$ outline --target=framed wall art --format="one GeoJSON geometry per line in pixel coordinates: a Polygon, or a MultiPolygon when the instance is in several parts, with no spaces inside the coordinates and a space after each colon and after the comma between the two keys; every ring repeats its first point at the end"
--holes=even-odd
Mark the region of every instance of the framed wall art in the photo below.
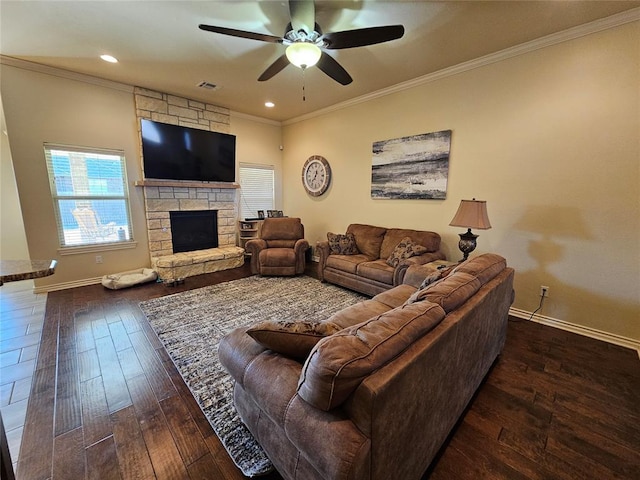
{"type": "Polygon", "coordinates": [[[371,185],[371,196],[375,199],[446,199],[451,136],[452,130],[441,131],[373,142],[373,151],[371,185]]]}

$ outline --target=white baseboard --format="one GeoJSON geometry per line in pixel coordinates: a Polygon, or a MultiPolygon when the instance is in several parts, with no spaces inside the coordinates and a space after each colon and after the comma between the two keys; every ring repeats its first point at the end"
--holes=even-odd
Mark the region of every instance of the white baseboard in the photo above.
{"type": "Polygon", "coordinates": [[[34,287],[33,292],[37,294],[40,293],[45,293],[62,290],[79,287],[87,286],[91,285],[100,284],[102,280],[102,277],[96,277],[92,278],[69,282],[60,283],[47,285],[34,287]]]}
{"type": "Polygon", "coordinates": [[[592,338],[635,350],[636,350],[640,359],[640,341],[588,327],[541,315],[518,309],[512,307],[509,311],[509,315],[519,318],[531,321],[592,338]]]}

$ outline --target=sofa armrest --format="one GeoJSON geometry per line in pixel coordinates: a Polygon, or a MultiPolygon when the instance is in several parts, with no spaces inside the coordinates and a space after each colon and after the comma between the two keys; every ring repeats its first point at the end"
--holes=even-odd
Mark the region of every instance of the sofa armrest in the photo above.
{"type": "Polygon", "coordinates": [[[446,258],[445,254],[441,251],[434,252],[429,252],[403,260],[396,268],[394,271],[393,280],[393,287],[402,284],[408,267],[412,265],[423,265],[438,260],[445,260],[446,258]]]}
{"type": "Polygon", "coordinates": [[[247,241],[245,245],[245,251],[250,254],[250,262],[251,270],[252,274],[256,274],[259,272],[259,268],[258,259],[260,251],[267,247],[266,241],[262,239],[252,239],[247,241]]]}
{"type": "Polygon", "coordinates": [[[306,250],[309,249],[309,242],[305,239],[298,239],[294,245],[294,249],[296,260],[296,274],[300,274],[304,273],[306,260],[305,255],[306,250]]]}
{"type": "Polygon", "coordinates": [[[318,262],[318,269],[317,273],[320,281],[324,281],[324,275],[323,275],[326,264],[327,259],[330,254],[330,249],[328,241],[321,241],[316,243],[316,253],[319,259],[318,262]]]}
{"type": "Polygon", "coordinates": [[[305,239],[301,239],[297,240],[294,246],[294,251],[296,252],[296,256],[299,253],[303,253],[309,248],[309,244],[307,240],[305,239]]]}

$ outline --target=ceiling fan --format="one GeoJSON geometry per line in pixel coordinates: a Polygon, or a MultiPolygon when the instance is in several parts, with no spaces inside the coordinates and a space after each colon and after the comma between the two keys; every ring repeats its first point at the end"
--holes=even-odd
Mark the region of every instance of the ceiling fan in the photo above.
{"type": "Polygon", "coordinates": [[[285,52],[262,73],[257,81],[266,81],[278,73],[291,63],[303,70],[314,65],[330,77],[345,86],[352,82],[352,78],[342,66],[331,56],[323,50],[343,49],[377,44],[401,38],[404,33],[404,27],[400,25],[395,25],[364,28],[323,34],[321,29],[315,20],[315,5],[313,0],[289,0],[290,21],[283,37],[245,31],[223,27],[200,24],[199,29],[207,31],[232,36],[272,43],[287,45],[285,52]]]}

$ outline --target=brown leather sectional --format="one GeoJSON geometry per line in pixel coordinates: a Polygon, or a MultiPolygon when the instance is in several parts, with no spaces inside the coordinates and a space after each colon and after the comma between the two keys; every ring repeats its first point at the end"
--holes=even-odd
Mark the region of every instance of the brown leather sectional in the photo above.
{"type": "Polygon", "coordinates": [[[422,290],[417,288],[427,276],[433,276],[433,268],[426,265],[409,265],[402,284],[383,292],[368,300],[342,310],[326,320],[339,327],[337,332],[320,339],[305,358],[293,358],[266,348],[241,329],[233,331],[222,340],[219,347],[220,360],[235,380],[234,401],[240,416],[284,478],[290,480],[359,480],[420,479],[461,415],[504,345],[509,307],[512,303],[514,270],[508,267],[504,258],[493,254],[484,254],[462,263],[422,290]]]}

